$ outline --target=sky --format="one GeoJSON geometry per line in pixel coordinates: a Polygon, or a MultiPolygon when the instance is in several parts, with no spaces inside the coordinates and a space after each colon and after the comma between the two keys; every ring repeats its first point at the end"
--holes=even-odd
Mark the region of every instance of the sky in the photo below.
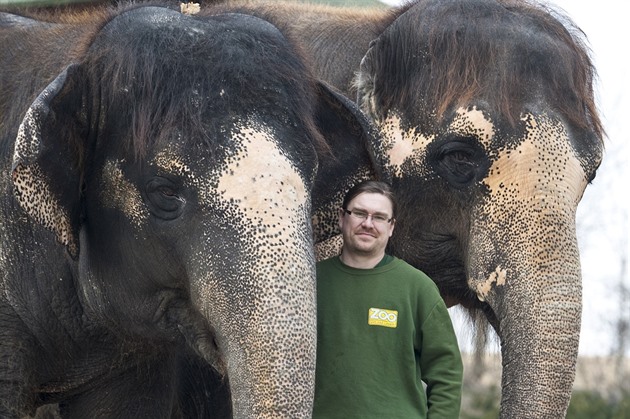
{"type": "MultiPolygon", "coordinates": [[[[627,14],[620,10],[622,2],[618,0],[548,0],[548,4],[563,10],[586,35],[598,76],[595,86],[596,100],[607,134],[604,159],[592,184],[588,186],[578,207],[577,220],[578,241],[581,255],[583,283],[583,310],[579,354],[583,356],[602,356],[611,354],[616,347],[615,331],[616,321],[621,317],[630,323],[630,295],[625,294],[625,301],[621,299],[620,288],[621,280],[630,293],[630,266],[623,267],[623,261],[630,264],[630,237],[628,186],[630,182],[630,130],[622,128],[622,123],[630,114],[630,92],[627,60],[622,53],[630,42],[630,36],[626,28],[627,14]]],[[[471,334],[457,308],[450,309],[462,351],[470,350],[471,334]]],[[[395,0],[382,0],[386,4],[394,5],[404,2],[395,0]]],[[[630,342],[626,342],[626,355],[630,357],[630,342]]],[[[496,340],[489,348],[499,350],[496,340]]]]}

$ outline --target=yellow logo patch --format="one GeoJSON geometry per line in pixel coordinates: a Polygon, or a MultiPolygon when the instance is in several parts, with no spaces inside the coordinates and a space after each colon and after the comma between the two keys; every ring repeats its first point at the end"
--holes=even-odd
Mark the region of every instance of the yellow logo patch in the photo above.
{"type": "Polygon", "coordinates": [[[370,325],[387,327],[392,328],[397,328],[398,311],[394,310],[389,310],[377,308],[370,308],[368,316],[368,324],[370,325]]]}

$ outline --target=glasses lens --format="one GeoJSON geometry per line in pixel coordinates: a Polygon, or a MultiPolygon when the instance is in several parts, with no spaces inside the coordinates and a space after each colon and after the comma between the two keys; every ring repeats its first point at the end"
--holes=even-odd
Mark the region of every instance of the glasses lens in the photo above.
{"type": "Polygon", "coordinates": [[[369,215],[367,212],[355,210],[350,213],[356,218],[361,220],[365,220],[369,215]]]}
{"type": "Polygon", "coordinates": [[[381,214],[371,214],[367,212],[360,210],[344,210],[354,218],[358,220],[364,221],[369,217],[371,217],[372,223],[377,224],[385,224],[390,221],[387,217],[381,214]]]}

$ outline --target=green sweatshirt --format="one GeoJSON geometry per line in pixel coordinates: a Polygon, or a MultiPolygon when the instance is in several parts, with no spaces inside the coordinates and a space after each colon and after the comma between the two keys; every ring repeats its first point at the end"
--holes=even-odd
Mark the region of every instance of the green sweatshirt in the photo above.
{"type": "Polygon", "coordinates": [[[457,341],[448,312],[435,284],[423,273],[397,258],[386,264],[372,269],[356,269],[344,265],[337,257],[317,263],[318,337],[315,401],[313,418],[408,419],[414,418],[455,419],[459,417],[463,368],[457,341]]]}

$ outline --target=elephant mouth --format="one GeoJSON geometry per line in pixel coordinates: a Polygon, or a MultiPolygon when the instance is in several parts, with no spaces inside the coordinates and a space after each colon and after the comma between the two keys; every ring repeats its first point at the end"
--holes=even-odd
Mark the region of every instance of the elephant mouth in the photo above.
{"type": "Polygon", "coordinates": [[[168,316],[188,345],[203,359],[223,377],[227,375],[227,366],[216,340],[216,332],[214,328],[200,313],[188,307],[171,309],[168,316]]]}
{"type": "Polygon", "coordinates": [[[191,337],[190,331],[182,326],[178,324],[178,327],[189,345],[222,377],[227,376],[227,366],[221,354],[221,352],[216,342],[214,330],[212,327],[209,335],[205,333],[201,334],[196,334],[193,332],[191,337]]]}

